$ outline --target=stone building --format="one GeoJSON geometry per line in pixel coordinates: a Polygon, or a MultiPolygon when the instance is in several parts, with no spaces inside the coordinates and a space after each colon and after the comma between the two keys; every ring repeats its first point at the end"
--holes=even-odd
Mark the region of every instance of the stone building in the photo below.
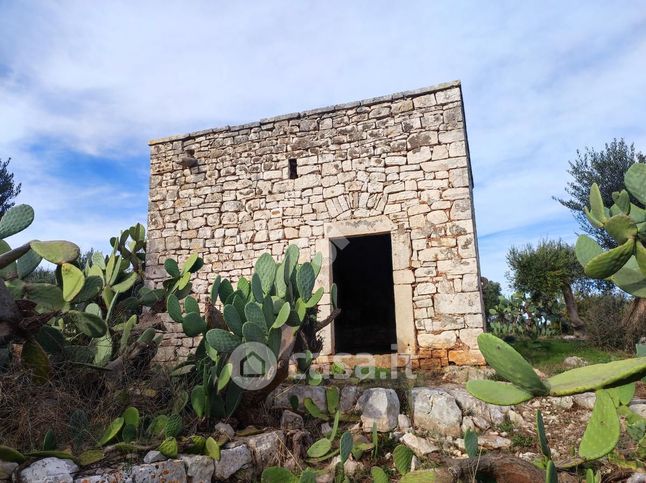
{"type": "MultiPolygon", "coordinates": [[[[432,87],[271,118],[248,124],[218,128],[151,141],[151,173],[149,207],[147,277],[156,284],[164,278],[163,261],[168,257],[184,259],[196,251],[206,260],[193,286],[204,297],[216,273],[234,279],[250,275],[256,259],[265,251],[281,257],[289,243],[297,244],[305,260],[319,250],[329,262],[320,274],[326,293],[320,316],[330,312],[328,289],[333,281],[339,285],[340,318],[324,330],[322,358],[335,353],[406,353],[416,366],[483,363],[475,339],[483,329],[483,309],[472,195],[472,178],[460,82],[452,82],[432,87]],[[196,164],[186,168],[186,159],[196,164]]],[[[183,337],[180,328],[168,323],[169,334],[163,343],[161,359],[173,360],[186,354],[197,342],[183,337]]]]}

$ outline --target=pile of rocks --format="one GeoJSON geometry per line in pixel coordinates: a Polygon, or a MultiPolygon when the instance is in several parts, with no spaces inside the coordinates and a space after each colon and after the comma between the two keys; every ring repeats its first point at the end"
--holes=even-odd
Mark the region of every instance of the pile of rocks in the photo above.
{"type": "MultiPolygon", "coordinates": [[[[103,468],[81,472],[79,468],[73,461],[50,457],[39,460],[18,472],[22,483],[98,483],[117,482],[146,483],[162,481],[195,483],[217,481],[228,481],[235,475],[238,480],[251,481],[258,477],[263,468],[279,463],[279,457],[285,445],[285,433],[278,429],[238,439],[225,445],[221,452],[221,457],[217,461],[206,455],[181,454],[177,459],[168,459],[158,451],[151,451],[146,454],[142,464],[130,465],[121,465],[115,468],[103,468]]],[[[8,480],[18,465],[14,463],[3,463],[0,467],[0,482],[3,477],[8,480]]],[[[232,435],[234,430],[229,427],[232,435]]]]}
{"type": "MultiPolygon", "coordinates": [[[[350,430],[359,433],[370,433],[374,425],[380,433],[389,433],[396,441],[407,445],[419,459],[435,453],[457,457],[464,456],[463,433],[470,428],[479,434],[479,443],[482,448],[496,450],[511,449],[512,441],[501,427],[504,423],[529,434],[533,432],[533,419],[537,408],[543,412],[548,434],[558,431],[559,437],[552,438],[553,454],[565,453],[568,445],[572,446],[590,416],[595,397],[593,393],[562,397],[537,399],[514,407],[505,407],[488,404],[473,397],[460,385],[448,383],[435,387],[416,387],[399,394],[394,389],[379,387],[371,388],[349,385],[340,390],[340,408],[345,413],[355,413],[359,420],[350,430]]],[[[218,431],[226,433],[233,439],[222,448],[220,461],[201,455],[182,455],[170,461],[157,451],[149,451],[141,464],[81,471],[73,461],[46,457],[20,470],[17,464],[0,462],[0,481],[8,480],[19,471],[21,482],[71,482],[78,483],[175,481],[179,482],[254,481],[266,467],[279,464],[297,469],[295,460],[311,441],[302,415],[304,398],[310,398],[322,409],[326,407],[326,388],[295,385],[279,387],[268,399],[269,406],[281,411],[281,428],[246,437],[235,437],[233,428],[223,423],[218,424],[218,431]],[[293,395],[298,398],[300,406],[295,412],[289,403],[293,395]],[[297,450],[294,441],[297,435],[307,435],[297,450]]],[[[348,459],[345,472],[350,476],[363,469],[362,463],[348,459]]],[[[646,402],[635,399],[630,408],[646,416],[646,402]]],[[[518,455],[530,460],[539,455],[529,452],[518,455]]],[[[333,458],[330,468],[337,462],[333,458]]]]}

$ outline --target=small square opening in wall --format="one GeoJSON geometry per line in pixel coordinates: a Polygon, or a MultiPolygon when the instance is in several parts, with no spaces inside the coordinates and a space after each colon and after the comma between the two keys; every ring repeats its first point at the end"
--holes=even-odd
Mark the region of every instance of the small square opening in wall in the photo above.
{"type": "Polygon", "coordinates": [[[298,178],[297,165],[297,160],[295,159],[289,159],[289,178],[292,179],[296,179],[298,178]]]}

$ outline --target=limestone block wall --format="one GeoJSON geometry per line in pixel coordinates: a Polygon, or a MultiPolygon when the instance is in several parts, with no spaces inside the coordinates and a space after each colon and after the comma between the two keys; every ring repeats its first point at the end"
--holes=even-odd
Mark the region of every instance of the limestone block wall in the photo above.
{"type": "MultiPolygon", "coordinates": [[[[163,261],[170,256],[181,260],[198,251],[206,264],[198,273],[193,287],[203,300],[216,273],[234,279],[251,274],[254,261],[265,251],[280,257],[290,242],[299,245],[303,259],[311,257],[317,250],[330,255],[330,241],[340,237],[379,233],[391,233],[398,349],[421,365],[482,364],[475,337],[483,331],[483,311],[472,195],[473,186],[460,82],[453,82],[428,88],[266,119],[254,123],[208,130],[151,141],[151,170],[149,203],[147,277],[151,284],[160,284],[164,277],[163,261]],[[192,151],[198,163],[194,168],[183,168],[178,161],[192,151]],[[290,160],[296,160],[298,178],[290,179],[290,160]]],[[[184,337],[177,325],[169,323],[159,358],[171,361],[186,355],[198,342],[184,337]]],[[[334,354],[334,332],[330,326],[324,334],[324,354],[334,354]]],[[[332,278],[329,265],[322,270],[322,283],[327,292],[332,278]]],[[[324,304],[320,316],[325,316],[330,307],[324,304]]],[[[329,305],[328,293],[322,300],[329,305]]]]}

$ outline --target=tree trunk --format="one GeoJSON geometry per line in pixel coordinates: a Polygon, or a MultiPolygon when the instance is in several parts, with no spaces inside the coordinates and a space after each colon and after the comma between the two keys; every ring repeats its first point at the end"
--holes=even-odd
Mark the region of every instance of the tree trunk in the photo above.
{"type": "Polygon", "coordinates": [[[584,332],[585,328],[585,322],[579,317],[576,301],[570,284],[565,283],[562,287],[566,309],[569,321],[575,333],[580,333],[584,332]]]}
{"type": "Polygon", "coordinates": [[[635,297],[623,317],[621,322],[621,326],[626,336],[626,342],[628,349],[633,350],[634,348],[634,344],[638,342],[640,338],[646,335],[646,298],[641,298],[635,297]]]}
{"type": "Polygon", "coordinates": [[[532,464],[512,455],[488,453],[475,458],[448,460],[446,468],[439,468],[440,476],[437,480],[442,482],[475,481],[477,476],[481,478],[488,477],[499,483],[533,483],[545,481],[545,472],[532,464]]]}

